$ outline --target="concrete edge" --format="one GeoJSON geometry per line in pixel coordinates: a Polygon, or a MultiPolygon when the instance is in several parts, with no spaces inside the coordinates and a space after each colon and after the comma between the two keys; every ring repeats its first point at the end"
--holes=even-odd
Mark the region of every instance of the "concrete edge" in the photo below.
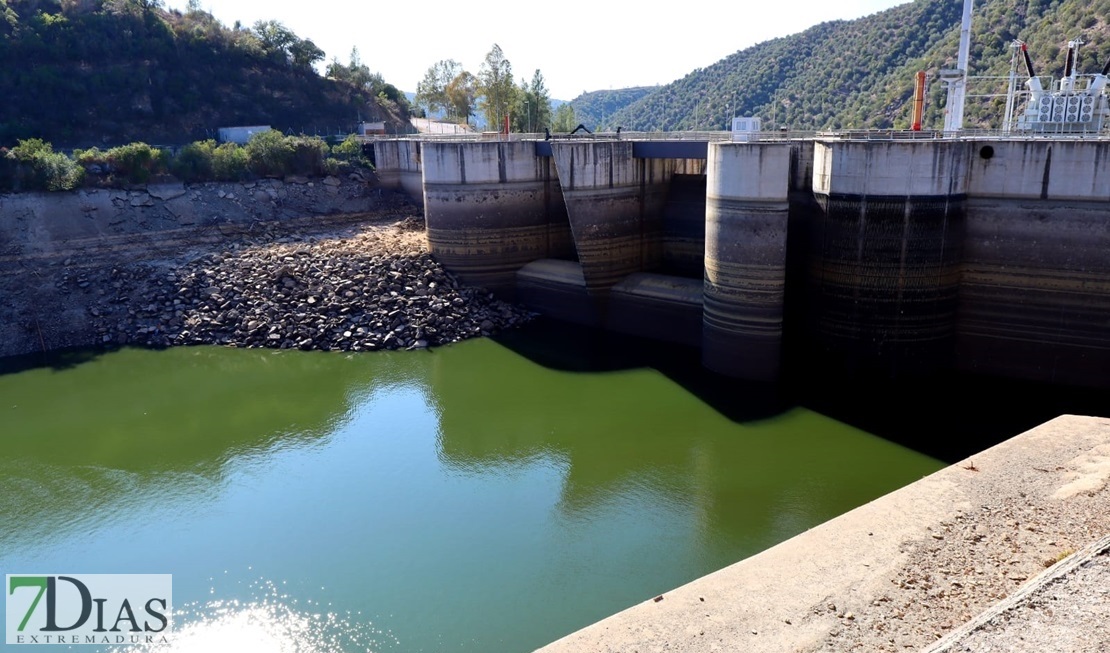
{"type": "Polygon", "coordinates": [[[962,640],[1001,615],[1020,606],[1046,586],[1069,574],[1097,556],[1110,552],[1110,534],[1107,534],[1036,576],[1012,594],[992,606],[961,626],[951,631],[919,653],[947,653],[962,640]]]}

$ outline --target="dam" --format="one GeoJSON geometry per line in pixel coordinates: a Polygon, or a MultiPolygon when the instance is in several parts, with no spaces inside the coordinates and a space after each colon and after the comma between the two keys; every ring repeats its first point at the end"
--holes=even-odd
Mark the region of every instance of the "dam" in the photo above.
{"type": "Polygon", "coordinates": [[[1110,141],[1091,134],[969,135],[888,131],[793,135],[761,134],[749,141],[726,140],[728,133],[678,135],[617,134],[489,141],[400,139],[371,142],[381,184],[403,190],[423,205],[430,251],[461,279],[561,320],[699,348],[704,368],[737,379],[775,383],[784,377],[789,356],[804,355],[808,369],[876,378],[924,378],[935,372],[958,371],[1064,385],[1110,388],[1110,256],[1110,141]]]}

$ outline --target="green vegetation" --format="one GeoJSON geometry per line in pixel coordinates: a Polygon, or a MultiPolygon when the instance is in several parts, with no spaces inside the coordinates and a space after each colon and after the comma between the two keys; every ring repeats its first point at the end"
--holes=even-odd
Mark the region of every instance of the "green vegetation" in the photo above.
{"type": "Polygon", "coordinates": [[[449,120],[467,123],[476,108],[481,109],[489,129],[502,130],[506,116],[513,132],[538,132],[552,124],[553,119],[550,96],[540,69],[536,69],[530,82],[522,79],[519,86],[514,82],[511,64],[498,44],[494,44],[484,60],[477,75],[470,74],[454,59],[442,60],[432,65],[418,85],[415,100],[430,115],[443,112],[449,120]]]}
{"type": "Polygon", "coordinates": [[[418,83],[415,98],[416,103],[423,106],[428,114],[444,111],[450,119],[457,117],[467,122],[474,106],[474,93],[470,94],[460,106],[455,103],[459,98],[453,96],[452,89],[457,93],[460,88],[474,88],[473,83],[467,84],[464,76],[473,76],[463,70],[461,63],[451,59],[438,61],[427,70],[423,79],[418,83]]]}
{"type": "Polygon", "coordinates": [[[288,175],[318,176],[342,174],[358,168],[371,168],[370,163],[363,155],[359,138],[352,136],[331,147],[320,137],[284,136],[275,130],[255,134],[244,147],[231,142],[217,145],[214,140],[195,141],[182,147],[174,154],[168,150],[137,142],[103,151],[96,148],[74,151],[72,157],[53,151],[52,145],[40,139],[21,140],[10,150],[0,148],[0,191],[62,191],[75,189],[83,185],[107,187],[147,183],[157,176],[170,175],[186,182],[237,181],[262,177],[282,177],[288,175]]]}
{"type": "Polygon", "coordinates": [[[393,131],[408,131],[408,106],[403,95],[355,58],[349,65],[332,64],[324,77],[314,68],[325,55],[310,39],[301,38],[277,21],[259,21],[252,27],[226,27],[193,2],[185,12],[163,10],[157,0],[0,0],[0,96],[0,145],[12,147],[18,139],[41,138],[69,148],[140,141],[173,145],[205,140],[223,126],[268,125],[283,132],[350,133],[358,120],[384,121],[393,131]]]}
{"type": "Polygon", "coordinates": [[[569,106],[572,113],[572,120],[568,127],[558,129],[558,131],[571,131],[580,123],[592,130],[596,130],[609,122],[609,118],[626,106],[632,105],[660,87],[636,87],[620,89],[596,91],[584,93],[565,106],[569,106]]]}
{"type": "MultiPolygon", "coordinates": [[[[873,128],[909,128],[914,75],[925,70],[928,82],[923,124],[925,128],[942,128],[946,91],[937,74],[941,68],[955,68],[962,6],[959,0],[918,0],[855,20],[822,23],[803,32],[757,44],[662,87],[651,89],[628,89],[584,94],[571,102],[576,113],[586,127],[648,131],[659,130],[726,129],[732,116],[758,115],[766,128],[816,129],[873,128]]],[[[1110,0],[984,0],[974,5],[969,73],[974,77],[1009,75],[1012,43],[1016,38],[1026,42],[1039,74],[1059,77],[1063,72],[1067,41],[1081,37],[1086,42],[1077,65],[1081,74],[1098,73],[1110,56],[1110,0]]],[[[964,113],[967,127],[1000,128],[1005,100],[997,97],[988,99],[969,99],[964,113]]],[[[1005,93],[1005,80],[974,80],[968,94],[1005,93]]],[[[1018,66],[1019,82],[1023,82],[1024,66],[1018,66]]]]}
{"type": "Polygon", "coordinates": [[[29,139],[21,142],[9,151],[0,147],[0,187],[15,190],[44,190],[53,191],[70,190],[79,186],[83,179],[83,169],[73,160],[61,153],[54,152],[51,145],[39,139],[29,139]]]}
{"type": "Polygon", "coordinates": [[[574,106],[569,103],[563,103],[556,109],[552,120],[551,131],[558,132],[569,132],[575,129],[578,124],[576,112],[574,106]]]}
{"type": "MultiPolygon", "coordinates": [[[[346,64],[332,59],[321,76],[316,69],[325,55],[316,45],[275,21],[259,21],[251,27],[222,25],[194,1],[185,12],[161,9],[159,0],[0,0],[0,145],[9,147],[36,137],[68,148],[139,142],[173,145],[205,142],[220,127],[267,124],[284,133],[349,133],[357,120],[384,121],[389,131],[408,132],[411,109],[403,94],[362,62],[355,48],[346,64]]],[[[727,128],[732,115],[755,115],[770,129],[908,128],[915,73],[925,71],[929,78],[923,127],[941,127],[946,93],[937,71],[955,66],[962,3],[958,0],[916,0],[857,20],[824,22],[798,34],[761,42],[666,85],[584,93],[554,115],[542,73],[537,69],[530,80],[515,79],[508,56],[495,43],[475,75],[450,58],[433,65],[417,88],[417,103],[428,112],[466,123],[480,110],[489,129],[500,129],[506,114],[514,131],[568,131],[581,123],[594,130],[678,130],[727,128]]],[[[1025,42],[1041,75],[1060,76],[1068,39],[1085,40],[1078,66],[1080,73],[1098,72],[1110,56],[1110,0],[983,0],[974,7],[971,61],[972,76],[1006,76],[1016,38],[1025,42]]],[[[965,112],[968,127],[999,127],[1004,98],[970,99],[965,112]]],[[[241,172],[239,154],[213,146],[205,161],[241,172]]],[[[42,152],[20,164],[23,176],[61,163],[42,152]]],[[[970,95],[1003,93],[1004,79],[969,88],[970,95]]],[[[320,163],[311,151],[300,152],[305,167],[320,163]]],[[[141,178],[149,163],[139,160],[132,172],[141,178]]]]}
{"type": "Polygon", "coordinates": [[[375,98],[378,104],[390,110],[396,115],[409,115],[411,109],[404,94],[393,85],[386,82],[380,74],[372,72],[361,60],[357,47],[352,49],[348,65],[343,65],[335,59],[329,64],[325,73],[327,78],[344,83],[354,88],[362,90],[375,98]]]}

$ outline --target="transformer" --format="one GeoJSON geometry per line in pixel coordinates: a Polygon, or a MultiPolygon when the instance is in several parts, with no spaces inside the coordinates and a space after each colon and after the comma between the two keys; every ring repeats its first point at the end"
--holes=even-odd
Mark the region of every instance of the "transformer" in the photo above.
{"type": "Polygon", "coordinates": [[[1068,52],[1064,75],[1054,85],[1054,89],[1045,91],[1040,79],[1036,76],[1031,59],[1024,43],[1020,44],[1029,77],[1025,83],[1029,96],[1024,112],[1018,117],[1014,131],[1051,134],[1064,133],[1098,133],[1110,122],[1110,103],[1105,92],[1110,72],[1110,60],[1099,74],[1079,77],[1076,70],[1079,49],[1084,41],[1076,39],[1068,42],[1068,52]]]}

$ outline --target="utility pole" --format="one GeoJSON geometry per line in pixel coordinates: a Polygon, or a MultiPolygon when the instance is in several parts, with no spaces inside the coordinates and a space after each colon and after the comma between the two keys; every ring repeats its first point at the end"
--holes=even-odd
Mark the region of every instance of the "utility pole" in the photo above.
{"type": "Polygon", "coordinates": [[[939,74],[941,79],[948,87],[945,115],[944,131],[948,133],[962,131],[964,118],[964,108],[968,68],[971,20],[973,0],[964,0],[960,42],[956,69],[941,70],[939,74]]]}

